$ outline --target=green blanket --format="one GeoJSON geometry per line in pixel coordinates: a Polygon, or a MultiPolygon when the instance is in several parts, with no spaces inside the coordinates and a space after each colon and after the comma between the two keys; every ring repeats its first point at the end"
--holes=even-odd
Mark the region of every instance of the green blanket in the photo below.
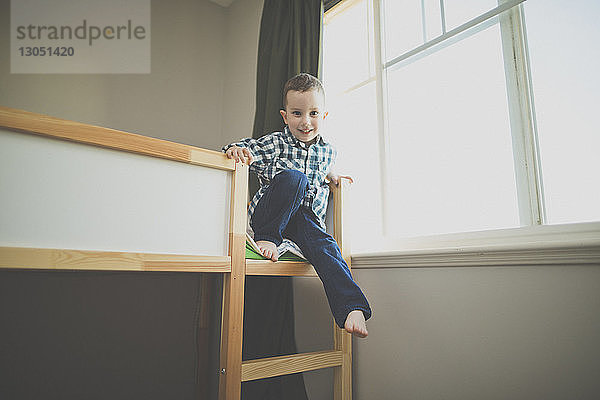
{"type": "MultiPolygon", "coordinates": [[[[248,240],[246,243],[246,259],[266,260],[267,258],[265,257],[252,247],[248,240]]],[[[306,260],[293,253],[289,251],[287,251],[279,256],[279,261],[296,261],[305,262],[306,260]]]]}

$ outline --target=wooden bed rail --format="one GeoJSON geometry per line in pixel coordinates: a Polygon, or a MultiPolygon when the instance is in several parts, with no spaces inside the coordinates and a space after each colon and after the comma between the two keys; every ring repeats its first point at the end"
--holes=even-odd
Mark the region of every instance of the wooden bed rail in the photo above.
{"type": "Polygon", "coordinates": [[[44,269],[67,270],[99,270],[122,271],[160,271],[183,272],[202,272],[225,273],[231,271],[231,256],[194,256],[142,253],[94,251],[59,249],[46,249],[15,247],[0,247],[0,268],[11,269],[44,269]]]}
{"type": "Polygon", "coordinates": [[[227,158],[223,153],[136,134],[52,117],[46,115],[0,106],[0,126],[18,131],[33,133],[56,138],[145,155],[213,168],[231,171],[235,170],[234,161],[227,158]]]}

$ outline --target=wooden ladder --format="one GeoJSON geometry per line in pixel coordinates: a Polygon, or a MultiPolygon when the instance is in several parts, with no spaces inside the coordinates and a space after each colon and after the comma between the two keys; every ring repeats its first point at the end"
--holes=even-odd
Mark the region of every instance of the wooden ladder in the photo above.
{"type": "MultiPolygon", "coordinates": [[[[249,275],[262,276],[305,276],[318,277],[311,264],[299,262],[274,262],[267,260],[245,260],[246,207],[248,174],[247,167],[238,162],[233,178],[232,191],[234,191],[230,223],[229,253],[232,264],[231,273],[224,274],[221,335],[219,400],[240,400],[242,382],[332,367],[334,368],[334,400],[350,400],[352,396],[352,368],[351,335],[333,323],[334,345],[333,350],[297,354],[242,361],[243,318],[245,277],[249,275]]],[[[350,257],[348,241],[344,236],[343,205],[343,194],[347,189],[348,183],[343,180],[339,187],[331,185],[333,196],[333,235],[339,246],[346,261],[350,267],[350,257]]]]}

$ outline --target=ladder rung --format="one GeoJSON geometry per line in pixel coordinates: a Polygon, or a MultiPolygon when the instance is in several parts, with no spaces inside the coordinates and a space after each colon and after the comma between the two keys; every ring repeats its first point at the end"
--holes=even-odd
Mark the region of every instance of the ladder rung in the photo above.
{"type": "Polygon", "coordinates": [[[342,366],[343,355],[341,351],[323,351],[317,352],[296,354],[267,358],[245,361],[242,364],[242,381],[248,381],[314,370],[338,366],[342,366]]]}
{"type": "Polygon", "coordinates": [[[305,262],[283,261],[273,262],[269,260],[246,260],[246,275],[275,276],[305,276],[316,277],[317,275],[311,264],[305,262]]]}

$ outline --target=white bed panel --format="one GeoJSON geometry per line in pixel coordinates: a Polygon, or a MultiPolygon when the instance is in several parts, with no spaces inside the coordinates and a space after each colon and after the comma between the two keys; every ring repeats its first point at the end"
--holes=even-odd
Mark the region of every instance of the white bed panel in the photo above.
{"type": "Polygon", "coordinates": [[[206,255],[227,255],[231,176],[230,172],[60,140],[24,133],[12,132],[0,127],[0,246],[181,254],[206,255]]]}

